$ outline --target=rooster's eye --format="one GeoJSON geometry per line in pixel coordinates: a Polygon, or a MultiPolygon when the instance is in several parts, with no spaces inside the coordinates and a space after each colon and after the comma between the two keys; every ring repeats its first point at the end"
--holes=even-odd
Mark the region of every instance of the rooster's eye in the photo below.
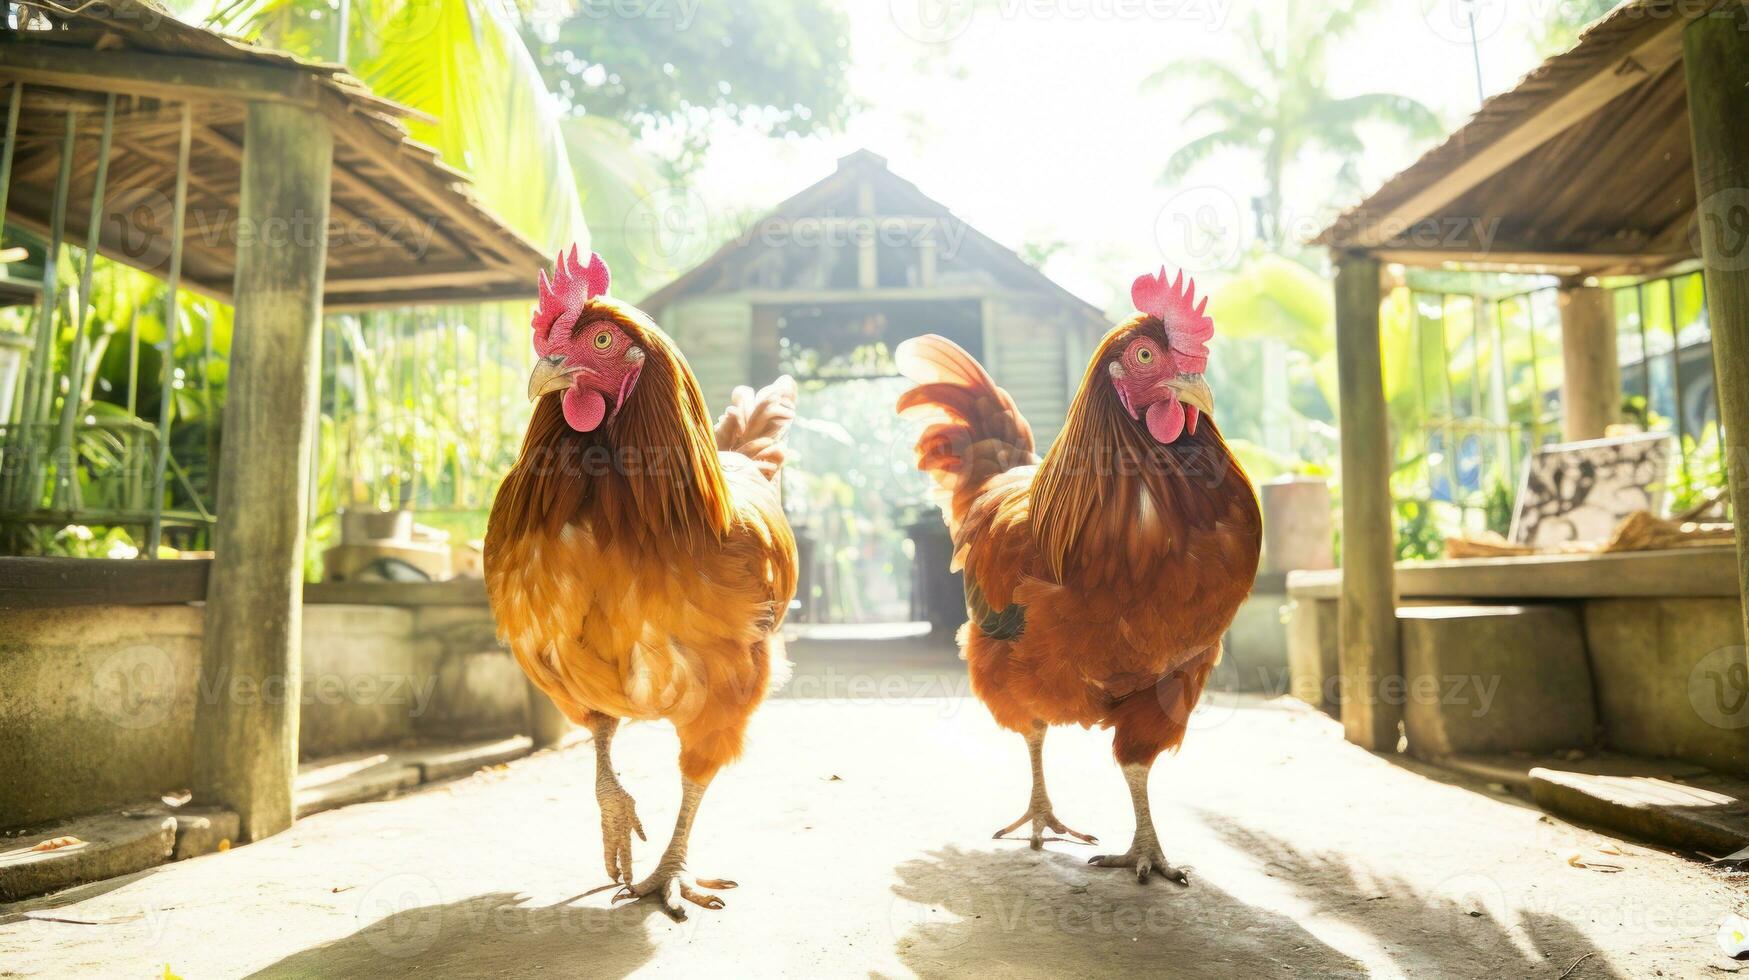
{"type": "Polygon", "coordinates": [[[612,335],[610,331],[602,330],[596,334],[593,340],[593,345],[596,350],[605,350],[611,346],[612,342],[612,335]]]}
{"type": "Polygon", "coordinates": [[[1144,364],[1149,364],[1153,359],[1153,353],[1151,349],[1147,347],[1142,347],[1138,349],[1136,356],[1139,363],[1144,364]]]}

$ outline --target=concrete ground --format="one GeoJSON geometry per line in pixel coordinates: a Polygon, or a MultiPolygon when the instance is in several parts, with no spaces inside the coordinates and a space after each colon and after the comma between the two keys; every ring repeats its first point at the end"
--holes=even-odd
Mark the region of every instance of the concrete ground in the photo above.
{"type": "MultiPolygon", "coordinates": [[[[1042,854],[989,836],[1024,810],[1029,782],[1024,746],[967,696],[963,668],[950,652],[912,638],[862,643],[829,636],[794,645],[798,678],[756,718],[746,759],[724,772],[706,797],[692,848],[694,872],[739,880],[724,909],[673,922],[651,905],[611,907],[601,864],[591,747],[580,742],[406,797],[319,814],[264,842],[0,909],[0,976],[281,977],[740,975],[857,976],[1041,976],[1139,974],[1220,979],[1278,976],[1602,977],[1716,977],[1742,966],[1720,957],[1713,937],[1725,913],[1749,911],[1744,890],[1697,864],[1565,825],[1496,792],[1352,748],[1331,720],[1287,701],[1216,699],[1201,710],[1183,753],[1155,767],[1154,809],[1168,858],[1192,869],[1189,889],[1085,866],[1091,847],[1052,842],[1042,854]],[[1568,851],[1622,869],[1614,872],[1570,866],[1568,851]]],[[[1117,851],[1127,846],[1133,818],[1105,733],[1055,728],[1046,742],[1047,774],[1058,815],[1117,851]]],[[[653,840],[637,847],[639,874],[653,864],[677,806],[676,741],[665,725],[630,726],[615,740],[618,766],[653,840]]]]}

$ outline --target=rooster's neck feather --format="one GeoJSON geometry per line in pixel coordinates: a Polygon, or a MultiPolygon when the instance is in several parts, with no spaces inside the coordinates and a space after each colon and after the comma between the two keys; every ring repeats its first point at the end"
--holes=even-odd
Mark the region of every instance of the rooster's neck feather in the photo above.
{"type": "Polygon", "coordinates": [[[1110,386],[1107,363],[1141,325],[1141,318],[1111,331],[1087,369],[1059,436],[1041,464],[1031,487],[1030,518],[1034,540],[1051,575],[1060,582],[1071,576],[1097,580],[1155,574],[1163,564],[1183,557],[1196,536],[1236,522],[1250,526],[1238,530],[1260,534],[1261,522],[1254,491],[1211,420],[1205,418],[1194,434],[1187,432],[1171,444],[1161,445],[1125,412],[1110,386]]]}
{"type": "Polygon", "coordinates": [[[534,410],[519,458],[497,493],[490,522],[489,540],[535,533],[557,536],[567,524],[584,524],[602,544],[628,539],[646,547],[686,551],[726,534],[733,520],[732,502],[697,379],[670,339],[632,307],[610,311],[612,316],[647,353],[635,390],[611,420],[592,432],[576,432],[563,418],[560,392],[543,396],[534,410]]]}

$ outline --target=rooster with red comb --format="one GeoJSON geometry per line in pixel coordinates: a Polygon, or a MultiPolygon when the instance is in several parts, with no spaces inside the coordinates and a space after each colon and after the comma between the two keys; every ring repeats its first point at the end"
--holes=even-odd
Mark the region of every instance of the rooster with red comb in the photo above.
{"type": "Polygon", "coordinates": [[[740,754],[749,717],[788,667],[779,630],[796,585],[796,545],[777,496],[783,437],[794,417],[796,386],[785,376],[758,393],[740,387],[713,430],[697,380],[673,342],[642,311],[609,295],[610,273],[598,254],[582,263],[574,247],[540,283],[532,325],[536,363],[527,387],[535,406],[519,458],[493,502],[484,549],[486,586],[500,635],[532,682],[571,720],[593,732],[604,863],[609,877],[623,886],[615,899],[651,898],[682,919],[686,902],[714,910],[724,905],[713,891],[735,886],[733,881],[694,878],[687,870],[687,846],[701,798],[718,770],[740,754]],[[681,803],[675,831],[654,869],[640,881],[633,874],[632,833],[645,837],[634,803],[612,768],[611,739],[622,720],[668,720],[680,736],[681,803]]]}
{"type": "Polygon", "coordinates": [[[1094,866],[1129,868],[1142,883],[1156,875],[1187,884],[1186,874],[1166,861],[1149,806],[1148,778],[1157,756],[1182,744],[1190,716],[1221,653],[1221,639],[1252,586],[1261,550],[1261,516],[1252,486],[1213,424],[1213,395],[1203,377],[1215,326],[1182,273],[1169,282],[1163,270],[1134,280],[1131,297],[1139,312],[1105,335],[1081,383],[1060,435],[1041,461],[1031,431],[1011,398],[967,352],[938,335],[914,338],[897,349],[898,367],[917,385],[899,398],[899,411],[928,420],[917,446],[918,467],[934,477],[954,546],[954,567],[963,568],[968,621],[958,634],[974,691],[1001,725],[1023,736],[1030,756],[1032,790],[1025,813],[995,834],[998,839],[1029,823],[1031,848],[1041,849],[1047,830],[1068,841],[1095,843],[1056,816],[1044,779],[1042,745],[1049,725],[1099,726],[1113,730],[1113,752],[1129,787],[1137,823],[1129,849],[1092,858],[1094,866]]]}

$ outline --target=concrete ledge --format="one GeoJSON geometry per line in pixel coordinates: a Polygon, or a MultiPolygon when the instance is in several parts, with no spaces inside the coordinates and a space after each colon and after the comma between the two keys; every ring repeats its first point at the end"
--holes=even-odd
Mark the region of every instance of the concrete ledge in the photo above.
{"type": "Polygon", "coordinates": [[[105,814],[71,821],[40,832],[8,841],[8,849],[0,852],[0,900],[16,900],[83,883],[128,874],[161,864],[170,859],[176,843],[176,820],[170,816],[137,818],[105,814]],[[32,851],[39,842],[62,836],[76,837],[84,842],[50,851],[32,851]]]}
{"type": "Polygon", "coordinates": [[[1454,754],[1568,749],[1592,745],[1596,742],[1597,722],[1592,683],[1579,616],[1565,606],[1464,606],[1406,607],[1398,610],[1404,665],[1404,725],[1411,753],[1429,759],[1454,754]]]}
{"type": "Polygon", "coordinates": [[[1603,776],[1535,768],[1529,773],[1532,798],[1544,809],[1567,818],[1668,847],[1715,856],[1729,854],[1749,844],[1749,822],[1742,800],[1749,795],[1749,784],[1710,778],[1715,788],[1643,776],[1603,776]]]}
{"type": "Polygon", "coordinates": [[[386,753],[359,753],[335,759],[318,760],[300,765],[294,797],[297,817],[301,818],[326,810],[354,803],[390,797],[421,782],[419,766],[392,758],[386,753]]]}
{"type": "Polygon", "coordinates": [[[299,818],[344,805],[387,798],[418,785],[469,774],[474,771],[522,757],[533,751],[532,740],[524,735],[502,739],[417,746],[378,753],[357,753],[300,764],[295,798],[299,818]]]}
{"type": "Polygon", "coordinates": [[[1700,766],[1669,760],[1655,760],[1607,752],[1583,754],[1574,759],[1560,754],[1460,754],[1429,760],[1443,767],[1485,781],[1498,783],[1526,795],[1531,794],[1531,772],[1541,769],[1564,773],[1671,779],[1697,778],[1708,775],[1708,770],[1700,766]]]}
{"type": "Polygon", "coordinates": [[[493,742],[466,744],[449,747],[432,747],[421,750],[413,760],[421,772],[422,782],[434,782],[471,773],[479,769],[502,764],[529,754],[534,750],[531,739],[525,736],[517,736],[493,742]]]}
{"type": "MultiPolygon", "coordinates": [[[[1738,597],[1736,549],[1709,547],[1586,555],[1543,555],[1499,558],[1401,562],[1395,566],[1395,588],[1401,600],[1440,600],[1469,598],[1503,600],[1570,598],[1738,597]]],[[[1287,589],[1294,598],[1338,599],[1342,572],[1338,570],[1288,572],[1287,589]]]]}
{"type": "Polygon", "coordinates": [[[173,859],[178,861],[224,850],[239,838],[239,817],[235,812],[218,808],[183,808],[174,813],[176,824],[176,840],[173,859]]]}

